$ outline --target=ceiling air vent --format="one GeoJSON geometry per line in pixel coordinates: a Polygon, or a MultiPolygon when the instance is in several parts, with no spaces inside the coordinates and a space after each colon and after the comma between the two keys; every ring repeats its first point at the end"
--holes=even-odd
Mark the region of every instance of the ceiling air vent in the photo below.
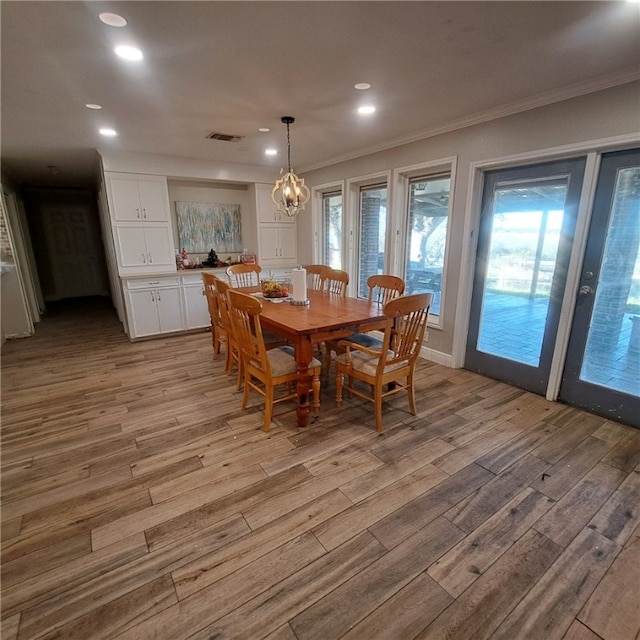
{"type": "Polygon", "coordinates": [[[208,139],[229,142],[236,142],[242,140],[243,136],[214,132],[210,132],[206,137],[208,139]]]}

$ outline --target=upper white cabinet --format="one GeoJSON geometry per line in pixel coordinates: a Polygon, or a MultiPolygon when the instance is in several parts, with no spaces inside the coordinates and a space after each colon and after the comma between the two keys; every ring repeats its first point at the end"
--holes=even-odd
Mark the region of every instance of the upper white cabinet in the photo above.
{"type": "Polygon", "coordinates": [[[106,177],[108,190],[112,207],[112,216],[115,221],[144,222],[170,221],[170,214],[167,183],[165,178],[161,176],[139,176],[135,175],[107,173],[106,177]]]}
{"type": "Polygon", "coordinates": [[[105,180],[109,210],[117,260],[118,274],[124,275],[172,271],[176,269],[174,239],[171,220],[167,182],[165,176],[155,176],[105,172],[105,180]]]}
{"type": "Polygon", "coordinates": [[[296,219],[276,212],[276,208],[271,199],[271,191],[274,185],[257,183],[252,187],[255,198],[256,214],[256,220],[255,225],[243,230],[243,237],[247,232],[247,241],[250,246],[258,246],[258,261],[264,267],[288,267],[297,265],[297,254],[296,219]]]}
{"type": "Polygon", "coordinates": [[[256,204],[259,224],[265,223],[295,225],[295,218],[276,211],[276,207],[271,200],[271,193],[274,186],[270,184],[255,184],[256,198],[256,204]]]}

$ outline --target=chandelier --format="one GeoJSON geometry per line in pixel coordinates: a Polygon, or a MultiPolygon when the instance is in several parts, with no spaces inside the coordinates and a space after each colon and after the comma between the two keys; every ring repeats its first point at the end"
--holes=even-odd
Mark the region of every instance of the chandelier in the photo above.
{"type": "Polygon", "coordinates": [[[278,211],[292,217],[304,210],[305,206],[309,199],[310,195],[309,189],[304,185],[304,180],[298,177],[291,169],[291,159],[289,129],[290,125],[295,121],[293,117],[289,116],[281,117],[281,122],[285,124],[287,128],[287,136],[288,170],[280,179],[276,180],[274,188],[272,189],[271,198],[278,211]]]}

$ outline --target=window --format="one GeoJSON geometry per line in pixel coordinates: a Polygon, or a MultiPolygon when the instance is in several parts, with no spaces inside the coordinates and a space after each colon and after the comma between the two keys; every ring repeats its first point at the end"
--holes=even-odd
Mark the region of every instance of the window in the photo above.
{"type": "Polygon", "coordinates": [[[360,192],[359,225],[359,251],[357,297],[367,298],[369,293],[367,282],[369,276],[382,273],[385,269],[385,250],[387,215],[387,187],[383,185],[361,187],[360,192]]]}
{"type": "Polygon", "coordinates": [[[322,260],[323,264],[330,266],[335,269],[343,269],[343,259],[342,253],[343,241],[343,198],[341,192],[322,193],[323,239],[322,260]]]}
{"type": "Polygon", "coordinates": [[[409,180],[407,241],[405,270],[406,276],[406,294],[426,292],[434,293],[430,314],[440,315],[442,275],[443,276],[447,230],[447,221],[451,180],[450,175],[433,176],[412,178],[409,180]]]}

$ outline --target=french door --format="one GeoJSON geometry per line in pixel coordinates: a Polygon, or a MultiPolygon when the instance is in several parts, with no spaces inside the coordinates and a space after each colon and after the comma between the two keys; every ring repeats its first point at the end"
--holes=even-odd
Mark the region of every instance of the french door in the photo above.
{"type": "Polygon", "coordinates": [[[486,173],[480,222],[465,364],[465,368],[543,395],[547,389],[574,233],[586,158],[569,160],[494,171],[486,173]]]}
{"type": "Polygon", "coordinates": [[[603,154],[579,287],[560,393],[560,399],[598,414],[640,427],[640,150],[603,154]]]}

